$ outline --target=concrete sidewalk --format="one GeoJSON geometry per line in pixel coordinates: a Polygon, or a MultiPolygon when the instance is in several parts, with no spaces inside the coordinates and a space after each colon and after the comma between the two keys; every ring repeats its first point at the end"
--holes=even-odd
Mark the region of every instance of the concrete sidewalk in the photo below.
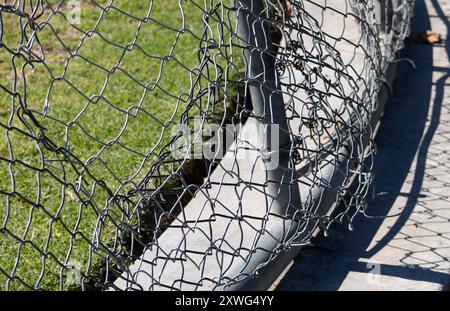
{"type": "Polygon", "coordinates": [[[430,29],[443,35],[444,41],[439,45],[420,45],[409,39],[401,57],[412,59],[418,68],[414,69],[406,62],[399,63],[393,95],[387,106],[376,141],[378,148],[374,168],[376,175],[374,191],[377,195],[369,201],[368,214],[375,216],[390,216],[365,218],[361,214],[354,223],[354,232],[348,231],[346,224],[335,226],[332,239],[319,238],[315,243],[320,247],[304,249],[276,285],[276,290],[440,290],[450,282],[450,67],[449,57],[450,53],[450,0],[417,0],[411,38],[419,32],[430,29]]]}

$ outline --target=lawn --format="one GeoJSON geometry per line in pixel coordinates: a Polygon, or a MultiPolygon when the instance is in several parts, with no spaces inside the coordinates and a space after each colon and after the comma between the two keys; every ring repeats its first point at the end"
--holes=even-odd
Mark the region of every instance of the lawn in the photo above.
{"type": "MultiPolygon", "coordinates": [[[[110,204],[112,195],[125,195],[137,185],[150,170],[163,146],[169,142],[171,130],[187,110],[190,117],[221,107],[211,106],[211,100],[201,100],[198,94],[208,88],[208,80],[216,81],[215,89],[222,89],[226,82],[220,70],[227,68],[229,76],[237,75],[239,69],[233,64],[242,64],[239,51],[231,51],[225,30],[213,19],[220,18],[212,14],[206,28],[204,20],[205,9],[211,10],[210,1],[161,0],[81,1],[79,24],[72,24],[66,19],[70,14],[66,5],[58,6],[61,1],[44,1],[43,14],[34,18],[35,31],[30,26],[20,30],[28,21],[4,6],[1,10],[0,85],[0,127],[2,134],[0,147],[0,289],[20,290],[34,288],[49,290],[81,288],[78,271],[94,273],[103,260],[104,253],[100,249],[110,247],[117,234],[112,219],[127,221],[118,206],[110,204]],[[209,51],[211,61],[199,69],[203,55],[200,51],[206,44],[202,39],[219,45],[209,51]]],[[[219,8],[217,12],[228,25],[234,25],[228,11],[219,8]]],[[[30,14],[29,1],[25,1],[25,11],[30,14]]]]}

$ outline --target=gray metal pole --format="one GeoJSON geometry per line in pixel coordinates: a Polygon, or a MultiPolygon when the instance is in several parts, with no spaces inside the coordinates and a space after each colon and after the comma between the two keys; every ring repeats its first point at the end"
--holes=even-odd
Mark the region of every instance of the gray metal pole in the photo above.
{"type": "MultiPolygon", "coordinates": [[[[262,273],[259,278],[245,278],[246,275],[252,275],[256,270],[261,271],[261,263],[268,263],[273,256],[273,251],[281,244],[285,243],[296,234],[298,224],[290,217],[301,205],[298,184],[295,178],[295,167],[291,155],[291,142],[282,92],[276,70],[276,60],[269,31],[269,21],[264,19],[264,9],[263,0],[233,0],[233,5],[237,10],[237,34],[244,48],[244,55],[246,67],[246,76],[253,106],[253,113],[260,123],[259,132],[259,145],[278,159],[278,164],[274,167],[269,158],[265,160],[267,183],[266,190],[269,198],[270,212],[285,217],[269,216],[268,223],[271,228],[271,235],[262,236],[258,243],[257,247],[245,265],[228,273],[229,277],[234,278],[238,282],[228,286],[221,286],[215,290],[237,290],[242,289],[263,290],[274,281],[274,276],[278,275],[290,260],[295,252],[289,252],[286,257],[282,251],[278,257],[277,266],[270,265],[272,273],[265,273],[266,269],[262,269],[262,273]],[[278,144],[272,140],[272,126],[277,126],[279,130],[278,144]]],[[[298,251],[298,246],[291,249],[298,251]]]]}
{"type": "Polygon", "coordinates": [[[380,32],[388,33],[391,29],[392,25],[393,9],[393,0],[377,0],[374,2],[375,6],[375,13],[376,19],[378,26],[380,32]]]}
{"type": "Polygon", "coordinates": [[[282,215],[290,212],[288,207],[294,205],[300,206],[298,198],[298,186],[294,181],[294,165],[289,152],[291,144],[282,92],[275,67],[276,63],[275,52],[273,48],[269,28],[270,21],[264,19],[264,7],[263,0],[233,0],[233,5],[237,12],[237,35],[244,46],[244,55],[246,67],[246,75],[253,106],[253,112],[260,122],[259,133],[260,146],[267,152],[272,154],[271,159],[265,159],[268,184],[268,192],[270,197],[274,199],[270,211],[282,215]],[[279,128],[279,135],[277,145],[272,138],[273,125],[279,128]],[[275,158],[278,158],[278,165],[274,167],[268,163],[275,158]],[[292,201],[293,197],[296,202],[292,201]]]}

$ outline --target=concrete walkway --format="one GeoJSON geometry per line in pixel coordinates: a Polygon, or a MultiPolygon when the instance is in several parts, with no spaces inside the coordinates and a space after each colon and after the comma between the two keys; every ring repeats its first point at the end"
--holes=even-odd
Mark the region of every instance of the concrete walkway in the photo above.
{"type": "Polygon", "coordinates": [[[450,63],[450,0],[417,0],[412,38],[419,32],[430,29],[441,34],[445,40],[442,44],[432,46],[414,43],[410,38],[401,57],[412,59],[418,68],[414,69],[406,62],[399,63],[393,96],[387,106],[376,141],[378,148],[375,166],[376,177],[374,190],[375,196],[369,202],[368,214],[376,216],[390,216],[366,218],[362,215],[354,222],[354,232],[347,231],[347,225],[337,225],[331,239],[318,238],[315,242],[320,247],[304,249],[276,285],[276,290],[440,290],[450,283],[450,63]]]}

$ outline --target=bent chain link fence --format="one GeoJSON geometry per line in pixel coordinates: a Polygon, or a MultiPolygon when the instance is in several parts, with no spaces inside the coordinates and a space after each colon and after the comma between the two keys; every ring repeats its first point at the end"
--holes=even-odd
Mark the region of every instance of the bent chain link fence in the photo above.
{"type": "Polygon", "coordinates": [[[0,147],[0,280],[3,289],[83,290],[120,289],[226,289],[262,276],[261,271],[289,249],[309,244],[317,228],[326,231],[334,221],[349,221],[365,211],[374,152],[373,138],[381,88],[385,82],[385,73],[409,32],[414,0],[209,0],[123,1],[3,0],[0,5],[0,122],[3,135],[0,147]],[[331,218],[331,208],[323,206],[327,200],[344,208],[331,218]]]}

